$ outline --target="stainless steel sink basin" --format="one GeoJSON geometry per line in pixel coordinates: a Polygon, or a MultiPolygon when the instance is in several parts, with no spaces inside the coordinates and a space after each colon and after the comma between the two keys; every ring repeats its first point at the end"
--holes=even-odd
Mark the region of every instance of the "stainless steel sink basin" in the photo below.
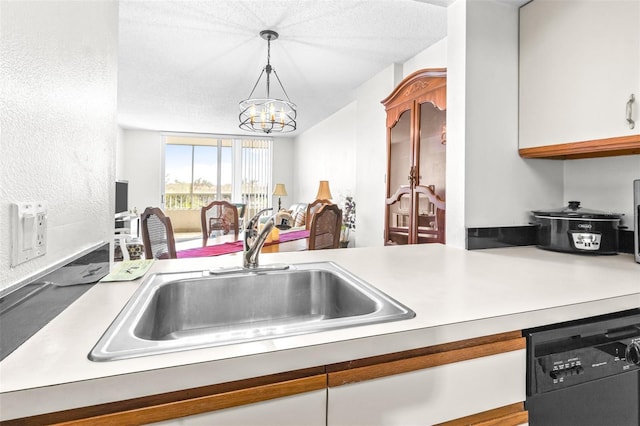
{"type": "Polygon", "coordinates": [[[411,318],[415,316],[414,312],[332,262],[293,264],[289,269],[263,272],[241,272],[217,276],[205,271],[153,275],[147,278],[90,353],[89,358],[94,361],[104,361],[252,341],[411,318]]]}

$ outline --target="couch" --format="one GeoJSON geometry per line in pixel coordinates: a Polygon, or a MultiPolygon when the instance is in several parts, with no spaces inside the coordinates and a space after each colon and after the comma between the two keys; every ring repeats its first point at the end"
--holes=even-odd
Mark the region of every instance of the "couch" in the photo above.
{"type": "Polygon", "coordinates": [[[308,203],[296,203],[291,205],[287,211],[291,216],[293,223],[290,225],[293,227],[304,227],[306,223],[306,216],[308,203]]]}
{"type": "MultiPolygon", "coordinates": [[[[283,209],[276,213],[276,225],[281,225],[284,218],[285,222],[285,228],[280,229],[290,229],[286,227],[297,228],[304,228],[306,223],[307,203],[296,203],[291,205],[288,209],[283,209]]],[[[266,215],[260,218],[260,223],[265,223],[270,216],[266,215]]]]}

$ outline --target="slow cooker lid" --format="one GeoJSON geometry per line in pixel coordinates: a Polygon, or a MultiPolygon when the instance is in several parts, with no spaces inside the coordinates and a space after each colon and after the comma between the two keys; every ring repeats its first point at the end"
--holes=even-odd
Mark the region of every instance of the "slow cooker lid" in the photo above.
{"type": "Polygon", "coordinates": [[[622,215],[614,213],[588,209],[580,207],[580,201],[569,201],[568,206],[556,209],[542,210],[536,210],[531,212],[537,216],[545,216],[563,218],[574,218],[597,219],[620,219],[622,215]]]}

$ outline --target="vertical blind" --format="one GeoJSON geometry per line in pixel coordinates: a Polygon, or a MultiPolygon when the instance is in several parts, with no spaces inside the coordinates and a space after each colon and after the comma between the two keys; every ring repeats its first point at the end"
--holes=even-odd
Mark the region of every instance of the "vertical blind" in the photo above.
{"type": "Polygon", "coordinates": [[[271,197],[271,193],[270,189],[272,186],[271,178],[272,152],[272,140],[255,139],[253,140],[242,140],[242,200],[247,206],[247,214],[249,218],[260,210],[269,206],[271,197]]]}

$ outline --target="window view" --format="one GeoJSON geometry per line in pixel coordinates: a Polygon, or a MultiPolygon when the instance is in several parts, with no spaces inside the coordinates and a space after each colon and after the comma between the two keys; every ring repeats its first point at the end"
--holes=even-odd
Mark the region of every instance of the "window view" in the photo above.
{"type": "Polygon", "coordinates": [[[166,137],[165,156],[165,208],[169,210],[197,210],[215,200],[224,200],[234,203],[242,203],[246,205],[246,213],[248,217],[270,204],[272,145],[271,140],[255,139],[221,139],[197,137],[177,137],[166,137]]]}

